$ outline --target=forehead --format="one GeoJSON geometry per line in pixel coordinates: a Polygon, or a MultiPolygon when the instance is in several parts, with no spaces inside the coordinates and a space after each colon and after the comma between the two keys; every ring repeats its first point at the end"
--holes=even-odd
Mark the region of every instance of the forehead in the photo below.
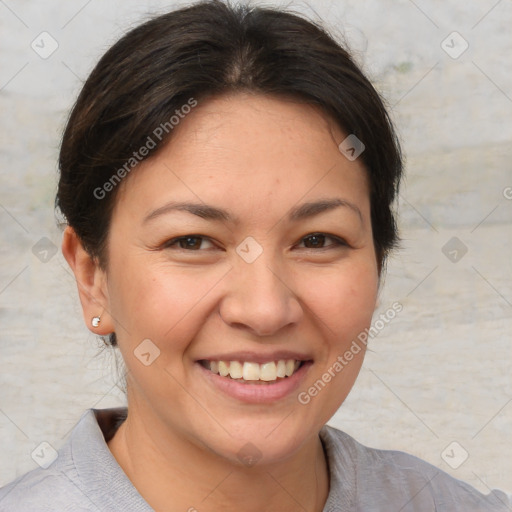
{"type": "Polygon", "coordinates": [[[272,155],[276,157],[283,153],[290,147],[294,148],[294,153],[286,153],[289,160],[297,153],[305,153],[314,147],[325,150],[330,143],[336,145],[336,140],[342,136],[342,132],[335,122],[317,107],[289,97],[264,96],[260,94],[237,93],[232,95],[212,98],[201,104],[182,121],[168,145],[170,150],[175,150],[177,146],[195,146],[196,150],[212,150],[219,153],[223,150],[238,153],[242,150],[252,152],[264,146],[267,150],[260,156],[272,155]]]}
{"type": "Polygon", "coordinates": [[[120,201],[136,193],[140,197],[157,199],[170,191],[208,202],[226,203],[243,197],[247,204],[254,198],[253,206],[260,208],[262,199],[295,203],[302,195],[318,193],[322,194],[335,189],[350,195],[368,196],[367,175],[361,160],[348,161],[337,147],[346,136],[337,124],[318,108],[292,99],[239,93],[235,95],[213,98],[201,103],[175,126],[170,141],[153,157],[141,163],[123,184],[120,201]]]}

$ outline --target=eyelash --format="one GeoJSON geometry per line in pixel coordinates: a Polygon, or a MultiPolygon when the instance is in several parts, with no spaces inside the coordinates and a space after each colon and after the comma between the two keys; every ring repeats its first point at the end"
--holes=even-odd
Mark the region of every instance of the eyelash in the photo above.
{"type": "MultiPolygon", "coordinates": [[[[335,242],[325,247],[313,248],[307,248],[305,249],[313,250],[317,249],[320,250],[324,250],[337,247],[348,246],[347,242],[341,238],[331,234],[318,232],[314,232],[305,236],[306,237],[301,238],[300,243],[309,238],[316,237],[325,237],[325,239],[330,239],[335,242]]],[[[189,239],[198,239],[212,241],[209,237],[201,235],[185,235],[187,236],[178,237],[170,240],[165,243],[163,247],[165,249],[171,249],[177,244],[181,241],[185,241],[189,239]]],[[[178,250],[183,250],[189,252],[198,252],[199,250],[189,250],[183,247],[179,247],[178,250]]]]}

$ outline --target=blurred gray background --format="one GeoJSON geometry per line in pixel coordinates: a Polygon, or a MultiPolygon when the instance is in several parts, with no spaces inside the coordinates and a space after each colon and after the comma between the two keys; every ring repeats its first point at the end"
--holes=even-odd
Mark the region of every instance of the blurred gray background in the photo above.
{"type": "MultiPolygon", "coordinates": [[[[257,2],[252,4],[285,5],[314,19],[321,19],[336,37],[346,39],[357,59],[386,98],[399,131],[407,158],[407,176],[399,202],[403,247],[391,259],[376,316],[398,300],[404,310],[375,337],[355,389],[330,423],[370,446],[402,450],[415,454],[484,491],[495,487],[512,492],[512,459],[509,452],[512,429],[512,77],[510,59],[512,52],[512,4],[510,0],[453,1],[393,0],[257,2]]],[[[118,385],[114,354],[89,332],[83,323],[74,280],[60,252],[61,231],[57,228],[53,208],[59,140],[68,113],[83,82],[100,56],[124,32],[149,16],[189,2],[114,0],[45,0],[0,0],[0,323],[0,486],[36,465],[30,454],[43,440],[58,448],[86,407],[107,407],[125,403],[118,385]]]]}

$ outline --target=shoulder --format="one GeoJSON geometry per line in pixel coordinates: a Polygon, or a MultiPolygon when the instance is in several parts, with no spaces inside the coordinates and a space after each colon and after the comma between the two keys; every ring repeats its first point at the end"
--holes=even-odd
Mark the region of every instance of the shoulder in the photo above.
{"type": "Polygon", "coordinates": [[[466,483],[456,479],[438,468],[412,455],[398,451],[369,448],[359,443],[346,433],[325,425],[320,434],[327,453],[331,475],[331,482],[336,486],[351,486],[349,491],[352,503],[359,509],[417,511],[415,510],[444,512],[509,511],[512,504],[512,497],[500,491],[494,490],[486,496],[466,483]]]}
{"type": "Polygon", "coordinates": [[[132,510],[148,510],[148,508],[131,484],[109,451],[106,442],[126,415],[126,409],[115,409],[95,410],[89,409],[82,416],[64,444],[57,452],[41,452],[42,457],[47,459],[42,466],[20,477],[0,490],[0,512],[72,512],[97,512],[101,510],[127,510],[132,503],[138,505],[132,510]]]}
{"type": "Polygon", "coordinates": [[[0,512],[26,512],[35,511],[39,512],[62,511],[94,512],[98,510],[87,498],[76,484],[77,478],[76,470],[69,455],[69,451],[65,445],[59,452],[58,458],[48,469],[38,468],[33,470],[0,489],[0,512]]]}

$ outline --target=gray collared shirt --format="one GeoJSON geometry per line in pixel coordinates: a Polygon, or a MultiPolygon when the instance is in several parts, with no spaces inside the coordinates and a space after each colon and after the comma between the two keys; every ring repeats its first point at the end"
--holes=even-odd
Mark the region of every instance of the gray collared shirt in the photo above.
{"type": "MultiPolygon", "coordinates": [[[[512,496],[496,490],[485,495],[424,461],[403,452],[372,449],[362,445],[343,432],[326,425],[319,433],[327,455],[330,479],[330,489],[324,512],[459,512],[488,511],[499,512],[512,511],[512,496]]],[[[82,417],[66,442],[58,452],[58,458],[46,469],[38,468],[26,474],[0,490],[0,512],[149,512],[153,510],[145,501],[127,477],[109,450],[106,443],[126,416],[126,409],[112,409],[96,410],[90,409],[82,417]]],[[[190,508],[200,510],[199,504],[191,503],[190,508]]]]}

